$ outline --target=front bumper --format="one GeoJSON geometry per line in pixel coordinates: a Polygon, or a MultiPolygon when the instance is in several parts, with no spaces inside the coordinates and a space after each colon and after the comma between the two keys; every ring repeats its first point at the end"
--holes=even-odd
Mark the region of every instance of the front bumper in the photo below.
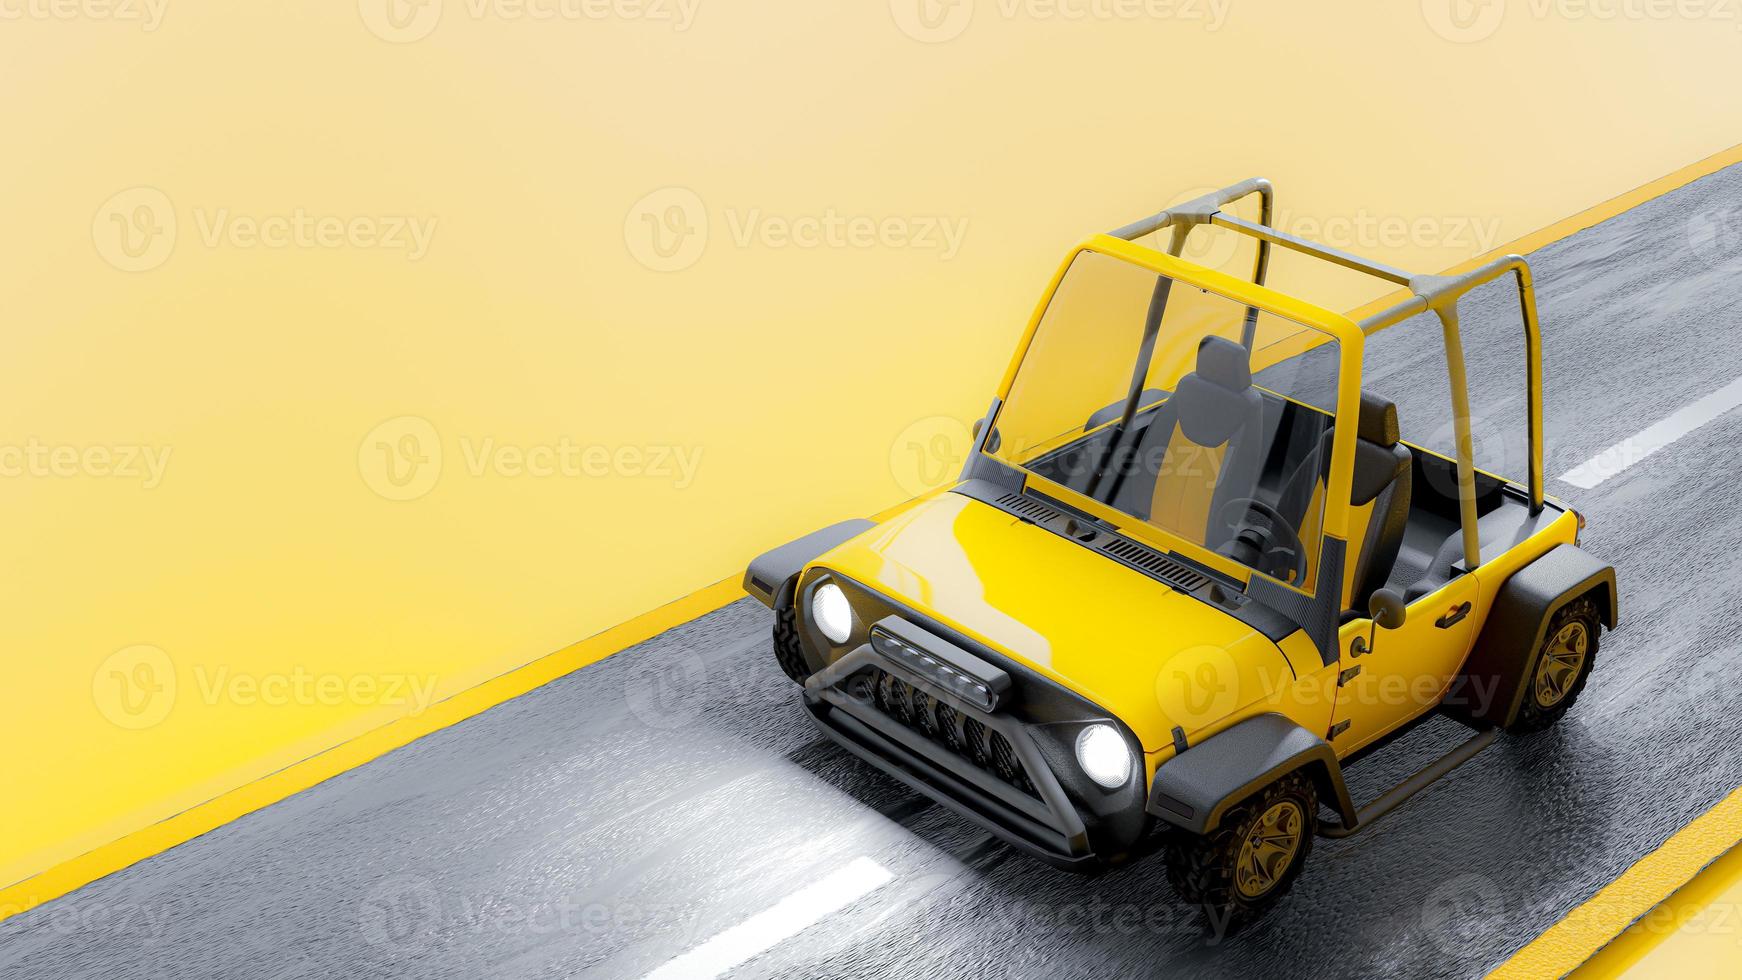
{"type": "Polygon", "coordinates": [[[1095,862],[1085,825],[1027,733],[1008,719],[985,714],[954,698],[863,644],[806,682],[805,705],[825,734],[851,752],[1020,849],[1057,866],[1078,870],[1095,862]],[[931,699],[934,726],[938,704],[955,713],[953,733],[938,727],[934,738],[884,712],[875,695],[849,694],[847,683],[867,668],[882,672],[931,699]],[[1010,781],[998,775],[990,735],[1003,739],[1020,770],[1020,777],[1010,781]],[[987,766],[976,765],[972,747],[963,755],[950,745],[969,746],[968,721],[984,726],[987,766]]]}
{"type": "Polygon", "coordinates": [[[910,613],[901,616],[904,637],[916,637],[938,664],[974,670],[1010,670],[1014,681],[992,710],[908,659],[888,655],[869,640],[839,652],[806,680],[804,702],[815,723],[837,744],[1022,851],[1066,870],[1090,871],[1132,854],[1150,825],[1145,811],[1142,753],[1127,733],[1137,766],[1129,785],[1109,792],[1093,784],[1078,771],[1071,748],[1076,732],[1087,724],[1117,724],[1087,702],[978,646],[964,650],[954,633],[945,638],[910,613]]]}

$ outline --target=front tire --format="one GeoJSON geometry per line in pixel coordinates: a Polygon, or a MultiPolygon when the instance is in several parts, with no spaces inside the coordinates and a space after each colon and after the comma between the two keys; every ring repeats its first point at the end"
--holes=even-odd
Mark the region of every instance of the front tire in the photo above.
{"type": "Polygon", "coordinates": [[[1517,717],[1507,731],[1519,734],[1541,731],[1557,722],[1570,708],[1584,688],[1594,664],[1600,628],[1596,603],[1587,596],[1573,601],[1558,611],[1550,622],[1525,678],[1526,688],[1517,717]]]}
{"type": "Polygon", "coordinates": [[[811,674],[802,649],[796,613],[790,593],[786,598],[777,603],[772,634],[775,658],[785,675],[802,686],[811,674]]]}
{"type": "Polygon", "coordinates": [[[1289,774],[1227,812],[1216,829],[1204,836],[1174,832],[1167,846],[1166,862],[1169,881],[1182,899],[1200,907],[1210,928],[1225,935],[1262,916],[1289,891],[1309,855],[1317,821],[1316,786],[1304,773],[1289,774]]]}

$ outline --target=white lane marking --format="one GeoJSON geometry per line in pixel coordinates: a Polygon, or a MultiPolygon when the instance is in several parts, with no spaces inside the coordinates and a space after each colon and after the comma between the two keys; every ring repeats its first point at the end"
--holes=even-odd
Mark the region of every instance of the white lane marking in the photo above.
{"type": "Polygon", "coordinates": [[[1641,432],[1612,446],[1562,476],[1563,481],[1583,489],[1590,489],[1615,476],[1705,424],[1742,405],[1742,377],[1683,408],[1641,432]]]}
{"type": "Polygon", "coordinates": [[[713,937],[648,974],[645,980],[695,980],[718,977],[891,882],[894,874],[868,857],[859,857],[844,868],[788,896],[770,908],[713,937]]]}

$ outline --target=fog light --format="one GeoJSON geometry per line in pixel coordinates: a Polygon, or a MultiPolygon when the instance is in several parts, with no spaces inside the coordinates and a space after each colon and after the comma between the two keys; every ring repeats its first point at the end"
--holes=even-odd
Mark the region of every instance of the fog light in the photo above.
{"type": "Polygon", "coordinates": [[[811,606],[812,615],[819,628],[828,639],[837,644],[844,644],[850,639],[853,626],[853,613],[849,602],[843,591],[834,583],[824,583],[814,591],[811,606]]]}
{"type": "Polygon", "coordinates": [[[1098,724],[1082,729],[1076,741],[1076,754],[1083,771],[1096,783],[1107,789],[1115,789],[1125,784],[1131,776],[1133,764],[1132,756],[1123,738],[1110,725],[1098,724]]]}

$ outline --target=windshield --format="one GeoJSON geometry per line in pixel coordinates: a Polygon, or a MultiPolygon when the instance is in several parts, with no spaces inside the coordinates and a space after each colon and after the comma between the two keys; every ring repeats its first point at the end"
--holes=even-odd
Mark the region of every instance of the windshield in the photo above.
{"type": "Polygon", "coordinates": [[[1338,347],[1331,335],[1107,255],[1086,250],[1075,257],[1042,318],[996,420],[987,450],[1002,460],[1092,498],[1166,532],[1298,588],[1314,590],[1337,389],[1338,347]]]}

